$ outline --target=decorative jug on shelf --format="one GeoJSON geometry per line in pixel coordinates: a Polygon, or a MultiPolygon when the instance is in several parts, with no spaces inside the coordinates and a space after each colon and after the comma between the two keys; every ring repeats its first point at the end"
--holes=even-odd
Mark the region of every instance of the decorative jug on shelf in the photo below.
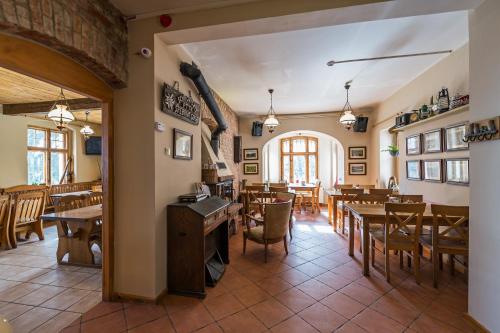
{"type": "Polygon", "coordinates": [[[447,88],[443,87],[438,96],[438,101],[439,111],[440,113],[448,111],[450,107],[450,102],[449,93],[447,88]]]}

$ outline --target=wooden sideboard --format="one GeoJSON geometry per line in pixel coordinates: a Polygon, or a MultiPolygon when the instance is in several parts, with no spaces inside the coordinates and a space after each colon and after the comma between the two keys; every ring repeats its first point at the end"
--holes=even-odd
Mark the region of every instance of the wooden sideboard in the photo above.
{"type": "Polygon", "coordinates": [[[168,291],[171,293],[202,298],[206,297],[205,285],[214,285],[224,273],[224,265],[229,263],[229,243],[228,211],[230,202],[214,196],[196,203],[176,203],[167,206],[167,265],[168,291]]]}

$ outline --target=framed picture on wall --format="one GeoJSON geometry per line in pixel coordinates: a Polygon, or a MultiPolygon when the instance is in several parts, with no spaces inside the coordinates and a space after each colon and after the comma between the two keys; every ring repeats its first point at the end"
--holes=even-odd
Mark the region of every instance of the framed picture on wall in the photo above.
{"type": "Polygon", "coordinates": [[[258,160],[258,148],[252,148],[250,149],[246,149],[242,150],[244,151],[243,156],[244,154],[244,160],[258,160]]]}
{"type": "Polygon", "coordinates": [[[412,180],[420,180],[422,179],[421,174],[421,161],[419,160],[408,160],[410,161],[406,161],[406,169],[407,179],[412,180]]]}
{"type": "Polygon", "coordinates": [[[366,175],[367,173],[366,167],[366,163],[364,162],[360,163],[349,163],[349,175],[366,175]]]}
{"type": "Polygon", "coordinates": [[[406,139],[406,154],[409,155],[417,155],[421,154],[421,136],[422,135],[418,134],[416,135],[408,136],[406,139]]]}
{"type": "Polygon", "coordinates": [[[367,151],[366,146],[361,146],[359,147],[349,147],[349,159],[366,159],[367,153],[367,151]]]}
{"type": "Polygon", "coordinates": [[[246,175],[255,175],[259,174],[259,167],[258,163],[244,163],[243,169],[243,173],[246,175]]]}
{"type": "Polygon", "coordinates": [[[442,160],[440,159],[437,159],[433,160],[424,160],[422,166],[423,177],[424,181],[435,182],[441,183],[443,180],[442,172],[443,166],[442,160]]]}
{"type": "Polygon", "coordinates": [[[176,159],[192,160],[193,156],[193,134],[174,128],[174,132],[173,143],[174,141],[173,150],[173,158],[176,159]]]}
{"type": "Polygon", "coordinates": [[[444,136],[445,144],[444,144],[446,152],[453,151],[465,150],[469,149],[469,143],[462,141],[465,135],[467,130],[467,123],[463,123],[445,128],[445,132],[444,136]]]}
{"type": "Polygon", "coordinates": [[[449,159],[445,160],[446,182],[450,184],[461,185],[469,185],[469,158],[455,158],[453,159],[449,159]]]}
{"type": "Polygon", "coordinates": [[[435,153],[442,152],[442,131],[441,129],[437,129],[435,130],[429,131],[422,134],[422,138],[423,152],[424,154],[429,153],[435,153]]]}

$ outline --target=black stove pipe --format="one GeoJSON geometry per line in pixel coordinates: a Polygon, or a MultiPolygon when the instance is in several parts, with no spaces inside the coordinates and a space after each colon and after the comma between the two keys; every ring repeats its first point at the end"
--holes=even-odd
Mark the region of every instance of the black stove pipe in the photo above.
{"type": "Polygon", "coordinates": [[[211,134],[211,145],[216,155],[218,155],[220,139],[220,135],[227,129],[227,125],[221,112],[214,98],[208,85],[205,80],[203,75],[199,69],[193,64],[189,64],[183,61],[180,65],[180,72],[185,76],[191,79],[197,88],[201,96],[202,97],[218,125],[218,126],[211,134]]]}

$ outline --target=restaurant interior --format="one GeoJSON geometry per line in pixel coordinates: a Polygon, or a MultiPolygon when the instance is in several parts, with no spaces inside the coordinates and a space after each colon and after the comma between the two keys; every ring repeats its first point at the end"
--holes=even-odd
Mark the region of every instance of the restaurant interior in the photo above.
{"type": "Polygon", "coordinates": [[[494,263],[500,250],[498,219],[500,114],[498,110],[500,3],[495,0],[390,0],[308,1],[294,0],[158,1],[98,0],[70,3],[11,0],[0,2],[0,333],[49,332],[427,332],[500,332],[498,268],[494,263]]]}

